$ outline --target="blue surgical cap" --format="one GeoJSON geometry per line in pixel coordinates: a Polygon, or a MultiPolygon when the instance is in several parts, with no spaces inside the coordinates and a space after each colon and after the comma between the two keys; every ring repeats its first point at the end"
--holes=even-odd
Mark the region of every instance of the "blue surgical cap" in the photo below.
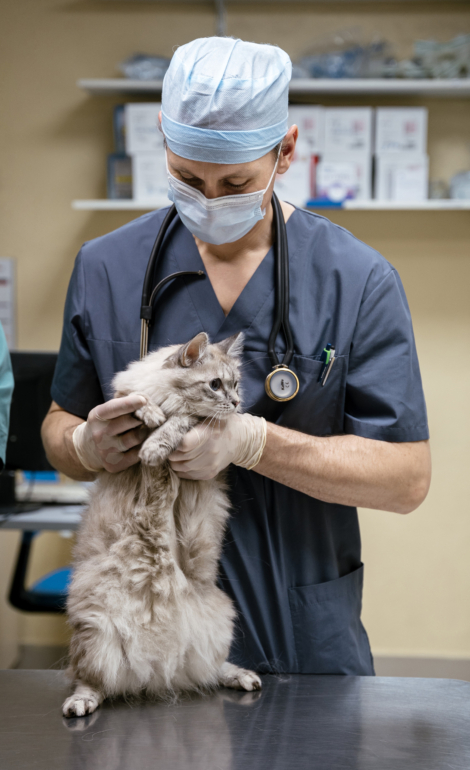
{"type": "Polygon", "coordinates": [[[162,97],[162,129],[169,148],[176,154],[187,159],[224,164],[249,162],[263,156],[278,145],[288,131],[288,90],[292,67],[289,56],[281,49],[270,45],[250,43],[237,39],[212,37],[198,39],[178,48],[174,54],[163,82],[162,97]]]}

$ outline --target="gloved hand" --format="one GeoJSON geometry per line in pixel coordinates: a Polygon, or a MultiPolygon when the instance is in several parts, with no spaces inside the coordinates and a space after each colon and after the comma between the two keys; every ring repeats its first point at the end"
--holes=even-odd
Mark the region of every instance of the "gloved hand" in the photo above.
{"type": "Polygon", "coordinates": [[[145,397],[135,394],[129,396],[113,399],[92,409],[89,414],[87,420],[76,427],[72,437],[76,453],[81,463],[85,469],[94,472],[105,469],[111,472],[115,472],[123,470],[139,461],[138,454],[142,443],[148,435],[148,429],[132,414],[147,403],[145,397]]]}
{"type": "Polygon", "coordinates": [[[214,478],[220,471],[232,463],[250,470],[258,464],[266,445],[266,421],[262,418],[246,414],[232,414],[224,421],[215,423],[208,420],[188,432],[175,452],[170,455],[170,465],[180,478],[198,480],[206,480],[214,478]]]}

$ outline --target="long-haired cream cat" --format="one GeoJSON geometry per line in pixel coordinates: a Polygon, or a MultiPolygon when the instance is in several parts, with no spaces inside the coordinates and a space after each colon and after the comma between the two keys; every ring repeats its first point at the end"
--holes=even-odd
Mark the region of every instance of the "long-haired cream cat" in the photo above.
{"type": "Polygon", "coordinates": [[[234,610],[230,599],[215,584],[224,528],[228,514],[228,500],[221,476],[209,481],[180,480],[166,462],[187,431],[205,418],[222,419],[239,409],[238,381],[242,335],[211,345],[206,334],[200,333],[186,345],[162,348],[117,374],[113,383],[116,397],[138,392],[147,398],[147,404],[135,414],[153,431],[141,447],[141,463],[117,474],[100,471],[76,544],[73,578],[68,596],[68,618],[73,631],[70,652],[70,671],[76,690],[63,704],[64,716],[81,716],[93,712],[106,697],[145,695],[155,697],[219,685],[248,690],[261,689],[259,676],[226,662],[232,637],[234,610]]]}

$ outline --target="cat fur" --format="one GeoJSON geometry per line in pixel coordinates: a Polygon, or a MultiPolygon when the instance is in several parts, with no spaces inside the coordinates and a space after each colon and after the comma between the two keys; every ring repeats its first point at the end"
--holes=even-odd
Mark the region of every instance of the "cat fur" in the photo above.
{"type": "Polygon", "coordinates": [[[74,550],[74,570],[67,603],[68,619],[72,630],[69,673],[74,682],[74,693],[62,704],[65,717],[91,714],[105,698],[139,696],[165,698],[186,691],[206,689],[221,685],[250,691],[262,688],[257,674],[226,662],[232,638],[235,612],[230,598],[216,586],[217,571],[229,506],[223,474],[207,481],[180,480],[167,463],[168,456],[176,449],[185,433],[205,418],[222,419],[239,409],[238,381],[242,334],[212,345],[203,332],[185,345],[168,346],[152,353],[116,375],[113,382],[115,397],[138,393],[146,397],[146,404],[135,413],[152,431],[140,449],[141,462],[119,473],[99,472],[74,550]],[[223,392],[212,392],[208,384],[220,378],[223,392]]]}

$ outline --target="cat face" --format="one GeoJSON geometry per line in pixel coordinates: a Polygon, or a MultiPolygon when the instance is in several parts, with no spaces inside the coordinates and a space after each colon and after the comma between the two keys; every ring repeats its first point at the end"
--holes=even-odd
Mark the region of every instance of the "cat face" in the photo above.
{"type": "Polygon", "coordinates": [[[219,343],[209,344],[209,339],[206,333],[200,333],[166,360],[164,368],[172,368],[174,372],[173,383],[184,404],[184,411],[203,417],[214,417],[222,419],[239,410],[241,398],[239,379],[240,357],[243,345],[243,334],[237,334],[219,343]]]}

